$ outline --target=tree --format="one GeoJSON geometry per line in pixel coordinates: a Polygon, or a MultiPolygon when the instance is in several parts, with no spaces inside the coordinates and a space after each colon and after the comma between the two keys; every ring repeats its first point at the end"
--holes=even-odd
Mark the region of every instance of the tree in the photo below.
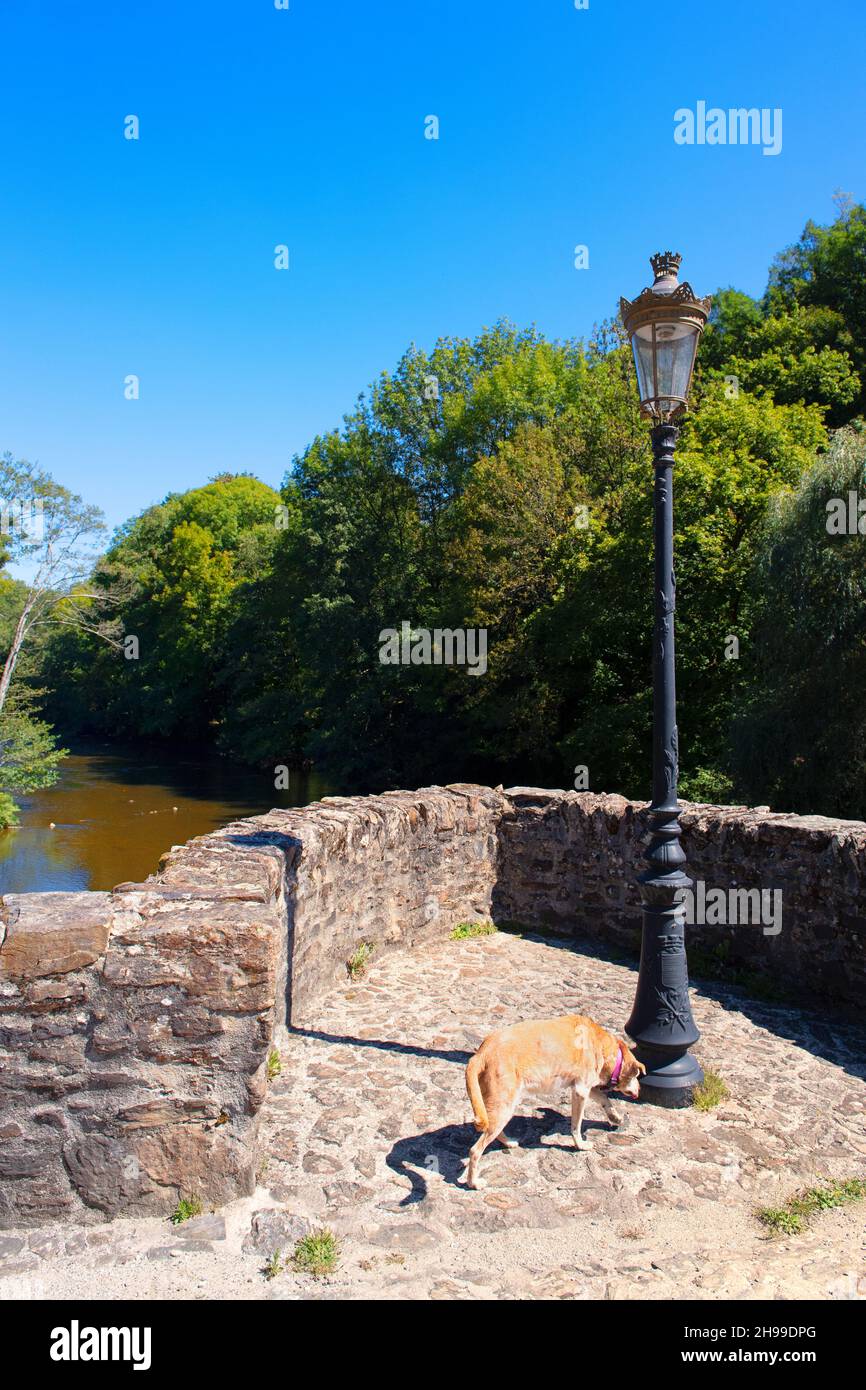
{"type": "MultiPolygon", "coordinates": [[[[621,385],[616,359],[598,365],[578,407],[554,427],[521,435],[475,466],[460,505],[466,521],[454,543],[466,573],[473,619],[491,624],[490,674],[474,693],[472,733],[497,770],[512,768],[566,785],[575,766],[588,766],[591,787],[644,795],[650,766],[651,708],[650,666],[652,543],[652,476],[646,427],[639,420],[633,391],[621,385]],[[606,426],[596,431],[597,414],[606,426]]],[[[739,661],[725,659],[730,634],[746,646],[752,618],[746,596],[757,536],[768,501],[778,490],[795,483],[826,437],[818,408],[784,407],[744,394],[731,401],[714,385],[683,429],[675,473],[680,722],[686,795],[726,789],[728,725],[741,676],[739,661]]]]}
{"type": "MultiPolygon", "coordinates": [[[[500,323],[472,340],[442,339],[429,354],[410,348],[392,374],[384,374],[345,420],[343,430],[319,438],[296,460],[282,492],[295,520],[279,540],[273,560],[283,591],[284,617],[271,640],[280,650],[298,655],[279,671],[267,660],[267,683],[258,689],[252,709],[271,724],[271,747],[283,754],[301,738],[305,753],[345,786],[379,786],[458,774],[472,757],[462,736],[474,681],[465,671],[432,666],[386,666],[379,662],[378,634],[407,620],[419,628],[463,625],[462,592],[454,568],[455,507],[477,458],[529,425],[553,422],[576,397],[589,369],[578,344],[548,344],[536,333],[500,323]]],[[[230,745],[238,751],[268,744],[267,726],[257,721],[254,728],[233,727],[230,745]]]]}
{"type": "Polygon", "coordinates": [[[844,416],[830,422],[841,423],[866,413],[866,205],[853,203],[845,194],[836,198],[838,215],[831,224],[823,226],[809,220],[799,241],[779,254],[771,267],[765,303],[769,312],[776,312],[777,307],[789,310],[796,305],[827,310],[835,316],[838,327],[835,346],[850,356],[859,384],[859,392],[844,416]]]}
{"type": "MultiPolygon", "coordinates": [[[[709,341],[710,353],[714,348],[724,374],[736,377],[739,389],[768,394],[778,404],[810,403],[824,405],[831,420],[846,420],[860,393],[860,382],[847,351],[841,351],[831,345],[844,337],[841,316],[828,308],[794,305],[789,311],[772,314],[753,323],[743,322],[734,327],[727,323],[720,331],[721,352],[711,336],[709,341]]],[[[724,325],[725,309],[722,305],[720,320],[724,325]]]]}
{"type": "MultiPolygon", "coordinates": [[[[93,567],[94,556],[87,542],[104,530],[101,512],[56,482],[46,473],[25,461],[16,462],[8,452],[0,461],[0,497],[4,498],[3,507],[7,559],[30,569],[33,577],[24,581],[23,599],[0,676],[0,710],[2,714],[22,651],[35,631],[48,623],[86,627],[91,626],[86,604],[94,595],[82,588],[93,567]]],[[[106,625],[95,626],[100,635],[109,636],[110,628],[106,625]]]]}
{"type": "Polygon", "coordinates": [[[74,630],[52,643],[46,660],[45,679],[53,691],[46,708],[65,728],[125,730],[131,736],[206,738],[221,722],[233,673],[227,669],[226,639],[242,603],[241,594],[268,567],[277,529],[280,496],[260,480],[243,475],[223,475],[202,487],[168,497],[122,527],[92,577],[92,630],[74,630]],[[122,635],[111,649],[99,642],[97,629],[122,610],[122,635]],[[67,688],[68,673],[73,672],[72,689],[67,688]],[[120,611],[115,596],[124,594],[120,611]]]}
{"type": "Polygon", "coordinates": [[[829,451],[806,471],[795,489],[780,494],[769,510],[751,582],[751,601],[755,609],[754,634],[746,669],[747,683],[733,733],[734,772],[741,792],[751,800],[801,812],[866,818],[866,614],[866,519],[850,509],[850,495],[866,498],[866,429],[853,427],[837,432],[829,451]],[[849,523],[839,528],[832,520],[841,513],[849,523]]]}
{"type": "Polygon", "coordinates": [[[13,711],[8,708],[0,717],[0,827],[5,828],[15,824],[18,818],[16,796],[52,785],[57,779],[59,765],[68,751],[58,746],[52,730],[43,721],[35,720],[20,711],[13,711]]]}
{"type": "Polygon", "coordinates": [[[18,562],[31,577],[14,581],[3,575],[0,579],[0,629],[5,657],[0,675],[0,825],[9,826],[17,820],[15,796],[54,784],[65,750],[58,747],[51,728],[32,714],[40,692],[27,685],[39,660],[47,629],[68,627],[87,628],[111,640],[113,624],[92,621],[85,582],[94,560],[87,543],[101,532],[101,514],[35,466],[6,454],[0,461],[0,495],[3,499],[3,562],[18,562]]]}

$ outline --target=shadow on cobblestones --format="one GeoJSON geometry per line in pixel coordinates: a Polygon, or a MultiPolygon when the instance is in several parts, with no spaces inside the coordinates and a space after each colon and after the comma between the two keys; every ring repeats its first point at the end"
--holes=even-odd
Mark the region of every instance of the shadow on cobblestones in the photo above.
{"type": "Polygon", "coordinates": [[[435,1059],[457,1063],[465,1066],[471,1056],[471,1052],[456,1049],[448,1050],[429,1048],[389,1040],[364,1038],[351,1035],[336,1034],[302,1027],[291,1027],[288,1032],[292,1035],[335,1044],[346,1045],[363,1049],[368,1048],[428,1059],[435,1059]]]}
{"type": "MultiPolygon", "coordinates": [[[[462,1175],[470,1147],[478,1136],[472,1124],[454,1124],[404,1137],[397,1141],[386,1156],[386,1164],[399,1177],[411,1183],[411,1190],[400,1203],[400,1207],[410,1206],[425,1200],[430,1192],[425,1174],[434,1173],[448,1185],[463,1188],[462,1175]]],[[[535,1106],[529,1099],[526,1106],[534,1111],[531,1115],[516,1115],[507,1127],[507,1136],[515,1140],[521,1150],[563,1151],[572,1155],[575,1151],[571,1136],[569,1115],[553,1109],[535,1106]]],[[[583,1125],[588,1138],[594,1132],[609,1133],[613,1128],[606,1121],[587,1118],[583,1125]]],[[[491,1155],[502,1152],[502,1146],[495,1144],[490,1151],[491,1155]]]]}
{"type": "MultiPolygon", "coordinates": [[[[746,1018],[753,1023],[842,1068],[859,1079],[866,1079],[866,1034],[861,1021],[833,1008],[831,1003],[804,992],[803,998],[783,1002],[755,997],[744,986],[702,976],[698,970],[689,970],[690,985],[694,995],[701,995],[746,1018]]],[[[638,956],[627,956],[619,947],[580,936],[555,936],[528,930],[521,933],[523,939],[603,963],[613,963],[632,974],[636,985],[638,956]]],[[[699,944],[699,932],[689,928],[694,944],[699,944]]]]}

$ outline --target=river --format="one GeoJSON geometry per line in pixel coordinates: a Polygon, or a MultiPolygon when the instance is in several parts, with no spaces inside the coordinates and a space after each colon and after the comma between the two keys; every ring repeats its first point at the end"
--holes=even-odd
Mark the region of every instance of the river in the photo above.
{"type": "Polygon", "coordinates": [[[107,890],[124,881],[139,881],[156,870],[161,854],[173,846],[239,818],[260,814],[276,806],[303,806],[329,792],[316,776],[291,773],[289,790],[275,791],[273,772],[242,768],[210,755],[171,753],[104,743],[78,748],[62,763],[60,779],[54,786],[21,799],[20,826],[0,833],[0,893],[70,890],[107,890]]]}

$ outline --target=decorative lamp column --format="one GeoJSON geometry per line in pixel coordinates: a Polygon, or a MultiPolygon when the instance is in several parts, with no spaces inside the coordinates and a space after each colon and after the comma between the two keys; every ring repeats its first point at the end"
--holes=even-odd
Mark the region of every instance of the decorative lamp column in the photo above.
{"type": "Polygon", "coordinates": [[[680,841],[680,808],[677,795],[678,763],[675,687],[673,528],[672,492],[676,423],[686,409],[698,343],[710,311],[711,298],[698,299],[689,284],[677,282],[681,255],[665,251],[650,258],[655,280],[633,301],[621,300],[621,316],[633,348],[642,414],[653,422],[651,433],[654,475],[653,783],[648,819],[651,834],[645,857],[649,867],[640,875],[643,923],[640,969],[634,1004],[626,1030],[635,1043],[635,1054],[648,1070],[641,1083],[642,1098],[672,1108],[691,1104],[694,1087],[704,1079],[701,1068],[689,1050],[700,1036],[691,1013],[684,934],[684,911],[677,893],[691,886],[680,841]]]}

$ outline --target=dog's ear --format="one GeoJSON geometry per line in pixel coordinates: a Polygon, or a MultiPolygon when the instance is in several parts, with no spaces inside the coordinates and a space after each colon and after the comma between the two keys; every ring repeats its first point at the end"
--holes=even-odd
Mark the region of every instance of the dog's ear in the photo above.
{"type": "Polygon", "coordinates": [[[635,1057],[630,1047],[623,1041],[618,1039],[618,1043],[623,1050],[623,1054],[634,1067],[637,1074],[646,1075],[646,1066],[635,1057]]]}

